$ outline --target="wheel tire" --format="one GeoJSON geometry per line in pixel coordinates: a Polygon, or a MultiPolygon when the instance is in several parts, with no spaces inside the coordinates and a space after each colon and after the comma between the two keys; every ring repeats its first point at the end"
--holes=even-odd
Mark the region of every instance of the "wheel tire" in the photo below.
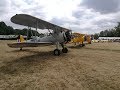
{"type": "Polygon", "coordinates": [[[62,51],[63,53],[67,53],[68,51],[68,49],[67,48],[63,48],[62,51]]]}
{"type": "Polygon", "coordinates": [[[81,47],[83,47],[83,44],[78,45],[81,47]]]}
{"type": "Polygon", "coordinates": [[[54,51],[54,55],[57,56],[61,55],[60,54],[60,50],[59,49],[55,49],[54,51]]]}
{"type": "Polygon", "coordinates": [[[19,49],[22,50],[22,48],[19,49]]]}
{"type": "Polygon", "coordinates": [[[85,44],[81,45],[84,46],[85,46],[85,44]]]}

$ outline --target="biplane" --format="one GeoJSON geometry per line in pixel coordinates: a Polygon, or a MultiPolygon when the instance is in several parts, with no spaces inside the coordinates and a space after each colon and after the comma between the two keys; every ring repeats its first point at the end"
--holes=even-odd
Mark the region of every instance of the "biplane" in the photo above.
{"type": "Polygon", "coordinates": [[[54,55],[58,56],[59,54],[60,56],[60,50],[59,46],[61,45],[62,47],[62,51],[63,53],[67,53],[68,51],[67,47],[65,47],[65,44],[69,42],[70,40],[71,42],[71,35],[72,37],[71,30],[57,25],[51,23],[35,17],[30,15],[24,14],[18,14],[14,15],[11,19],[11,23],[12,21],[13,23],[21,25],[26,26],[29,28],[27,29],[34,28],[36,29],[36,31],[39,29],[45,30],[46,29],[49,31],[50,35],[42,37],[42,38],[36,36],[31,39],[28,40],[28,39],[24,42],[23,38],[20,35],[20,40],[21,38],[20,42],[12,43],[13,44],[8,44],[9,47],[16,48],[20,48],[21,51],[23,49],[21,48],[28,47],[32,47],[43,46],[52,45],[56,45],[56,49],[54,51],[54,55]]]}
{"type": "Polygon", "coordinates": [[[78,33],[74,33],[72,34],[73,38],[72,37],[71,42],[75,44],[76,46],[78,44],[83,47],[83,45],[84,47],[86,43],[91,44],[91,36],[89,35],[78,33]]]}

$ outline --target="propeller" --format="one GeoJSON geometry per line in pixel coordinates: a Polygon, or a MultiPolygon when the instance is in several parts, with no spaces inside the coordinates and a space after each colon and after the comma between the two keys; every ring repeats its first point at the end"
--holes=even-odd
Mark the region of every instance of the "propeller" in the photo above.
{"type": "Polygon", "coordinates": [[[71,41],[72,37],[72,31],[67,31],[65,32],[66,38],[66,40],[67,42],[71,41]]]}

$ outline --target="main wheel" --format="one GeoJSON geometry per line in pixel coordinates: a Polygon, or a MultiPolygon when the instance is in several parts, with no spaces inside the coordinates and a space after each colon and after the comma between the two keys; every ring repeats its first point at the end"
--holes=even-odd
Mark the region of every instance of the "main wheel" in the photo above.
{"type": "Polygon", "coordinates": [[[81,45],[84,46],[85,46],[85,44],[81,45]]]}
{"type": "Polygon", "coordinates": [[[68,51],[68,49],[67,48],[63,48],[62,51],[63,53],[67,53],[68,51]]]}
{"type": "Polygon", "coordinates": [[[22,47],[19,49],[22,50],[22,47]]]}
{"type": "Polygon", "coordinates": [[[54,51],[54,55],[57,56],[61,55],[60,54],[60,50],[59,49],[55,49],[54,51]]]}
{"type": "Polygon", "coordinates": [[[80,47],[84,47],[86,45],[84,44],[80,44],[80,47]]]}

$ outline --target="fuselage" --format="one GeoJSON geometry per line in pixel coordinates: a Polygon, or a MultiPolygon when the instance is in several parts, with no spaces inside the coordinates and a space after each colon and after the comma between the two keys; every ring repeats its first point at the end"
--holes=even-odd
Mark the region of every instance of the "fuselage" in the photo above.
{"type": "Polygon", "coordinates": [[[65,43],[67,39],[65,33],[66,32],[61,32],[57,33],[51,33],[48,35],[41,38],[39,37],[35,37],[27,41],[28,42],[52,42],[54,44],[57,42],[61,43],[65,43]]]}

